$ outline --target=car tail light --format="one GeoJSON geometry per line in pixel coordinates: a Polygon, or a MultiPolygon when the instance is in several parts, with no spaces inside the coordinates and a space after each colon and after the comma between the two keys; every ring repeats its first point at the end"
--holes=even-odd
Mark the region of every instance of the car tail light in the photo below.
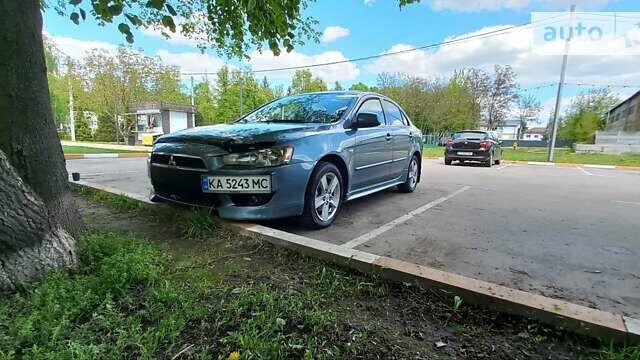
{"type": "Polygon", "coordinates": [[[487,149],[491,147],[492,143],[489,141],[481,141],[480,144],[480,148],[483,149],[487,149]]]}

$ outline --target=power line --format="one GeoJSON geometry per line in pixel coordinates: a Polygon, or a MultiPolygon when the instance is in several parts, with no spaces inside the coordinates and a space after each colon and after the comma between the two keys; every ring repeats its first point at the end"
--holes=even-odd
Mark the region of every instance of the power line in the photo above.
{"type": "MultiPolygon", "coordinates": [[[[343,60],[305,65],[301,65],[277,68],[252,70],[247,70],[248,73],[261,73],[294,70],[304,69],[348,63],[363,61],[402,54],[437,47],[450,45],[493,36],[501,35],[526,26],[530,26],[534,23],[522,23],[507,27],[493,30],[460,38],[440,42],[397,51],[343,60]]],[[[565,14],[556,16],[535,23],[540,23],[566,16],[565,14]]],[[[205,75],[201,72],[182,73],[187,76],[196,75],[205,75]]]]}

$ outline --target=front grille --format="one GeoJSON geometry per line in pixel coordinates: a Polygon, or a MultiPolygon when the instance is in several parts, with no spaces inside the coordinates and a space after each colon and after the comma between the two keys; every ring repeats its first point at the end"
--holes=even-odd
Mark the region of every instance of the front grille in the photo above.
{"type": "Polygon", "coordinates": [[[218,199],[216,195],[202,192],[201,187],[201,173],[196,171],[192,171],[169,167],[153,167],[151,170],[151,181],[155,192],[160,196],[187,203],[201,205],[210,206],[215,205],[218,199]]]}
{"type": "Polygon", "coordinates": [[[166,166],[173,166],[185,168],[206,170],[207,168],[205,163],[203,159],[196,157],[159,153],[152,153],[150,162],[154,164],[166,166]]]}
{"type": "Polygon", "coordinates": [[[469,141],[465,143],[464,141],[460,142],[456,142],[452,144],[452,148],[455,149],[478,149],[480,148],[480,144],[477,142],[473,142],[469,141]]]}

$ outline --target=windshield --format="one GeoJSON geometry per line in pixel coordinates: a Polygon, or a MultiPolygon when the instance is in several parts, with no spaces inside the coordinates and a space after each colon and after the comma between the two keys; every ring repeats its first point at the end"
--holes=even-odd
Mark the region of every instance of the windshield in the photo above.
{"type": "Polygon", "coordinates": [[[480,140],[485,139],[486,135],[484,132],[459,132],[453,134],[453,139],[463,139],[476,140],[480,140]]]}
{"type": "Polygon", "coordinates": [[[247,122],[283,122],[306,123],[328,123],[336,121],[341,118],[344,113],[351,105],[357,97],[357,95],[348,94],[323,93],[319,94],[308,94],[296,95],[283,98],[270,103],[243,118],[242,121],[247,122]]]}

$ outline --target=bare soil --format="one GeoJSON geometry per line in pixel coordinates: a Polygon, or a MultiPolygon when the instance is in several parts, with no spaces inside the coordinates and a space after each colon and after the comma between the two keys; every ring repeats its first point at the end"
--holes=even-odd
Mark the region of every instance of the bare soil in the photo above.
{"type": "MultiPolygon", "coordinates": [[[[359,352],[362,358],[373,359],[563,359],[590,358],[594,354],[588,349],[599,344],[526,319],[504,315],[464,303],[455,312],[453,308],[453,295],[424,290],[408,284],[391,284],[330,264],[311,259],[271,245],[258,239],[241,236],[230,231],[222,231],[220,237],[186,241],[176,224],[158,222],[152,217],[113,212],[102,205],[90,202],[82,195],[75,195],[86,224],[92,229],[131,233],[165,246],[176,260],[177,266],[200,267],[211,275],[233,283],[263,284],[284,291],[303,291],[311,281],[316,281],[318,269],[326,269],[328,276],[363,279],[354,283],[371,289],[345,296],[335,296],[328,290],[325,301],[327,309],[333,312],[347,331],[336,332],[334,342],[349,342],[360,336],[366,336],[366,344],[359,352]]],[[[196,347],[215,338],[217,334],[208,334],[200,327],[193,327],[193,333],[188,330],[180,336],[186,344],[192,344],[196,347]]],[[[141,289],[140,296],[145,296],[141,289]]],[[[135,302],[129,305],[135,307],[135,302]]]]}

